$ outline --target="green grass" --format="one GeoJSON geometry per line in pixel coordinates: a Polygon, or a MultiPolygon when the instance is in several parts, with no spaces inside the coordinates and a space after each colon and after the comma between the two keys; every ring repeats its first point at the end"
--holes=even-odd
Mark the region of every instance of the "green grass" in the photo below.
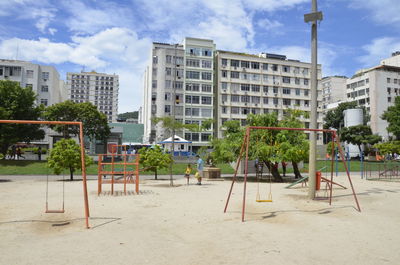
{"type": "MultiPolygon", "coordinates": [[[[46,167],[46,161],[35,161],[13,160],[0,160],[0,175],[42,175],[53,174],[52,170],[46,167]]],[[[173,175],[183,175],[187,165],[186,163],[177,163],[173,165],[173,175]]],[[[218,164],[217,167],[221,169],[221,174],[234,174],[234,169],[228,164],[218,164]]],[[[376,171],[385,169],[382,162],[369,162],[368,166],[371,170],[376,171]]],[[[317,171],[326,166],[327,168],[322,170],[321,172],[330,171],[330,163],[325,161],[317,161],[317,171]]],[[[360,172],[360,161],[351,161],[350,168],[351,172],[360,172]]],[[[93,164],[87,168],[87,175],[97,175],[97,164],[93,164]]],[[[158,175],[166,175],[170,174],[169,169],[163,169],[158,172],[158,175]]],[[[338,162],[338,172],[345,172],[344,166],[342,162],[338,162]]],[[[400,162],[387,162],[387,168],[394,164],[400,165],[400,162]]],[[[308,165],[306,162],[301,172],[306,172],[308,169],[308,165]]],[[[153,175],[153,172],[141,172],[141,175],[153,175]]],[[[292,173],[292,169],[288,169],[286,173],[292,173]]],[[[336,165],[334,162],[334,171],[336,171],[336,165]]],[[[78,170],[77,175],[82,174],[78,170]]],[[[70,173],[66,172],[67,176],[70,173]]],[[[363,162],[365,166],[367,163],[363,162]]]]}
{"type": "MultiPolygon", "coordinates": [[[[46,161],[35,161],[13,160],[0,160],[0,175],[42,175],[53,174],[52,169],[48,168],[46,161]]],[[[172,171],[174,175],[184,175],[187,164],[185,163],[183,164],[177,163],[173,165],[172,171]]],[[[221,168],[221,172],[224,174],[234,173],[234,170],[227,164],[216,165],[221,168]]],[[[97,175],[98,171],[97,164],[93,164],[87,168],[87,175],[97,175]]],[[[169,169],[163,169],[158,172],[158,175],[166,175],[170,174],[169,169]]],[[[152,175],[155,173],[148,171],[150,172],[141,172],[140,175],[152,175]]],[[[82,173],[78,170],[76,173],[78,175],[82,173]]],[[[69,174],[66,170],[65,174],[69,174]]]]}

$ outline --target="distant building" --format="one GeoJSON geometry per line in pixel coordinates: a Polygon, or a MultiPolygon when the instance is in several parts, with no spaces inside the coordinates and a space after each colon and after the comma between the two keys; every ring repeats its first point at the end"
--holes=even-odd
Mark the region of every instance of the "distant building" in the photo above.
{"type": "Polygon", "coordinates": [[[328,105],[334,103],[338,102],[345,101],[347,97],[346,94],[346,87],[347,77],[343,76],[330,76],[322,78],[322,79],[320,83],[322,88],[322,93],[323,109],[325,113],[328,109],[328,105]]]}
{"type": "Polygon", "coordinates": [[[373,132],[380,135],[388,140],[389,134],[386,129],[388,125],[387,121],[381,119],[381,116],[386,109],[394,104],[394,98],[400,95],[400,65],[395,65],[400,55],[394,54],[395,55],[391,58],[383,60],[385,63],[375,67],[358,71],[353,77],[347,80],[347,101],[356,101],[360,106],[364,106],[370,116],[370,121],[369,123],[373,132]],[[390,61],[390,65],[385,64],[390,61]]]}
{"type": "Polygon", "coordinates": [[[41,104],[48,106],[64,101],[66,98],[66,92],[63,81],[60,78],[58,71],[52,66],[40,65],[29,62],[16,60],[10,60],[0,59],[0,80],[9,80],[18,82],[21,87],[30,87],[37,95],[37,104],[41,104]]]}
{"type": "Polygon", "coordinates": [[[90,102],[96,106],[98,110],[107,116],[108,122],[117,122],[118,103],[119,81],[119,75],[100,73],[93,71],[91,72],[71,73],[67,73],[67,83],[66,83],[68,94],[68,99],[78,103],[86,102],[90,102]]]}

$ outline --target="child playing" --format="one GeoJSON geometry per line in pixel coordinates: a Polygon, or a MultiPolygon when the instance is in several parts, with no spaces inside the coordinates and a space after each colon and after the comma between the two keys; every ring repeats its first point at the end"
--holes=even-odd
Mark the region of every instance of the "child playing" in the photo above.
{"type": "Polygon", "coordinates": [[[201,181],[202,179],[201,174],[198,170],[195,174],[195,178],[196,178],[198,182],[197,181],[197,185],[201,185],[201,181]]]}
{"type": "Polygon", "coordinates": [[[188,164],[186,169],[185,172],[185,178],[187,178],[187,185],[189,185],[189,180],[191,172],[192,169],[190,164],[188,164]]]}

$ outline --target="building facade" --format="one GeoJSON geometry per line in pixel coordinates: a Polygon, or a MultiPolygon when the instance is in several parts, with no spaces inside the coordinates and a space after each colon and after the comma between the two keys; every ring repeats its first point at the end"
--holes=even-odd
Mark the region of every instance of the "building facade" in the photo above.
{"type": "Polygon", "coordinates": [[[328,109],[328,105],[334,103],[338,102],[345,101],[347,97],[346,94],[346,89],[347,77],[343,76],[330,76],[322,78],[321,83],[320,82],[322,89],[323,96],[322,94],[323,108],[325,113],[328,109]]]}
{"type": "MultiPolygon", "coordinates": [[[[274,112],[278,114],[278,118],[282,119],[286,109],[298,109],[310,112],[311,99],[310,86],[310,74],[311,64],[293,60],[288,60],[284,55],[267,54],[253,55],[233,52],[217,51],[215,58],[216,65],[215,100],[214,108],[217,113],[215,117],[216,125],[215,135],[219,138],[223,137],[223,122],[230,120],[239,120],[242,126],[246,126],[246,118],[249,113],[256,114],[274,112]]],[[[318,94],[318,128],[322,129],[322,92],[319,87],[318,94]]],[[[303,118],[307,129],[310,123],[309,118],[303,118]]],[[[321,68],[318,64],[318,79],[320,82],[321,76],[321,68]]],[[[318,134],[318,143],[322,143],[322,136],[318,134]]]]}
{"type": "Polygon", "coordinates": [[[98,110],[106,115],[109,122],[116,122],[118,113],[118,102],[119,80],[119,75],[112,74],[99,73],[92,71],[93,72],[67,73],[67,78],[66,85],[68,93],[68,99],[77,103],[90,102],[96,106],[98,110]]]}
{"type": "Polygon", "coordinates": [[[386,129],[388,125],[387,121],[381,119],[381,116],[386,109],[394,104],[394,98],[400,95],[400,67],[397,66],[381,65],[375,67],[358,71],[353,77],[347,80],[347,101],[356,101],[361,106],[365,106],[367,112],[370,116],[370,120],[369,124],[371,127],[373,133],[381,135],[386,141],[389,137],[389,134],[386,129]]]}
{"type": "MultiPolygon", "coordinates": [[[[163,128],[161,124],[154,124],[151,119],[157,117],[173,116],[178,121],[185,124],[200,124],[205,119],[211,119],[213,115],[213,55],[215,48],[213,41],[209,40],[193,38],[185,38],[183,44],[175,44],[153,43],[151,54],[151,63],[146,69],[144,76],[144,105],[143,109],[144,139],[144,143],[157,143],[171,136],[169,132],[163,128]]],[[[192,142],[193,151],[195,151],[201,146],[208,145],[209,138],[211,135],[211,131],[205,132],[194,132],[184,130],[174,133],[192,142]]]]}
{"type": "Polygon", "coordinates": [[[15,81],[19,83],[21,87],[30,87],[37,95],[37,104],[42,104],[45,106],[49,106],[64,101],[66,98],[66,92],[63,81],[60,78],[58,71],[52,66],[48,66],[36,64],[30,62],[15,60],[8,60],[0,59],[0,80],[6,80],[15,81]]]}

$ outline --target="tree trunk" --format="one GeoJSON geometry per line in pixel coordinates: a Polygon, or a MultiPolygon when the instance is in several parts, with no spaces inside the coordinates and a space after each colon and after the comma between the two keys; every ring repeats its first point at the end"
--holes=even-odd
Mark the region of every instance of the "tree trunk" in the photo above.
{"type": "Polygon", "coordinates": [[[274,181],[277,182],[283,182],[283,179],[280,174],[278,170],[278,167],[273,164],[272,163],[268,161],[264,161],[265,164],[268,168],[269,169],[274,181]]]}
{"type": "Polygon", "coordinates": [[[70,172],[70,181],[73,181],[73,173],[74,171],[72,167],[69,168],[70,172]]]}
{"type": "Polygon", "coordinates": [[[295,179],[300,178],[302,178],[302,176],[298,167],[298,166],[297,162],[294,162],[292,161],[293,170],[295,175],[295,179]]]}
{"type": "Polygon", "coordinates": [[[155,168],[155,180],[157,180],[157,168],[155,168]]]}

